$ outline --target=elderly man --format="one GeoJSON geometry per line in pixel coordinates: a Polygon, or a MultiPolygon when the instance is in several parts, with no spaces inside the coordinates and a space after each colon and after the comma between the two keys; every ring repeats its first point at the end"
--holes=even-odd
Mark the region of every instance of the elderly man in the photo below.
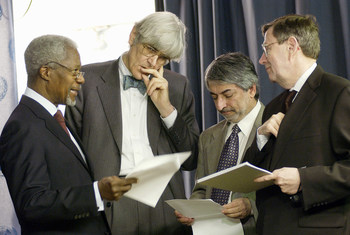
{"type": "Polygon", "coordinates": [[[28,86],[19,104],[13,112],[5,125],[0,138],[0,160],[1,168],[5,176],[23,234],[111,234],[103,210],[103,199],[112,200],[117,200],[127,191],[131,188],[131,184],[137,181],[134,179],[120,179],[116,176],[106,177],[93,183],[91,170],[89,166],[90,160],[83,150],[79,140],[73,131],[66,126],[61,112],[57,108],[58,104],[74,105],[76,97],[81,86],[84,82],[83,72],[80,72],[80,57],[74,42],[65,37],[54,35],[45,35],[35,39],[30,43],[25,52],[25,59],[28,76],[28,86]]]}
{"type": "Polygon", "coordinates": [[[258,129],[257,142],[247,153],[247,160],[259,166],[272,171],[272,175],[258,178],[256,181],[274,180],[275,185],[268,187],[257,192],[256,199],[259,215],[257,223],[257,230],[259,234],[277,235],[342,234],[350,234],[350,212],[349,208],[350,182],[350,122],[346,121],[350,116],[350,81],[326,72],[316,63],[320,50],[319,30],[315,18],[311,16],[293,15],[286,15],[266,24],[262,28],[264,39],[263,47],[264,51],[260,59],[260,64],[264,65],[271,81],[277,83],[286,90],[274,99],[266,106],[263,116],[263,125],[258,129]]]}
{"type": "MultiPolygon", "coordinates": [[[[196,168],[196,148],[199,134],[199,130],[195,117],[194,101],[189,82],[185,77],[165,69],[164,66],[171,60],[179,60],[183,52],[185,44],[185,26],[174,14],[167,12],[156,12],[136,23],[130,34],[129,41],[130,49],[120,56],[118,60],[83,66],[82,70],[86,72],[86,83],[77,98],[77,106],[66,109],[66,117],[80,136],[88,154],[92,157],[91,166],[97,180],[113,173],[121,176],[126,175],[141,161],[148,157],[164,154],[187,151],[192,151],[192,156],[182,165],[183,169],[190,170],[196,168]]],[[[172,210],[163,200],[178,198],[185,198],[182,175],[179,170],[170,181],[154,209],[134,200],[123,198],[117,202],[106,202],[106,210],[109,223],[114,234],[183,234],[187,228],[180,223],[174,218],[172,210]]]]}

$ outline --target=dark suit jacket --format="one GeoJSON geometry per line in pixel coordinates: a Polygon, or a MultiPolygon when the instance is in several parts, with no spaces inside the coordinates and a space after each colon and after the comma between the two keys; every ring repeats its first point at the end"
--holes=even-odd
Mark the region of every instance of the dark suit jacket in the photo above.
{"type": "MultiPolygon", "coordinates": [[[[74,127],[81,139],[85,148],[92,160],[91,165],[96,180],[107,175],[119,175],[121,162],[122,134],[122,124],[119,71],[118,66],[119,60],[84,66],[82,70],[85,71],[85,83],[77,98],[77,106],[66,109],[66,118],[74,127]]],[[[168,81],[170,101],[179,113],[172,128],[167,129],[161,120],[160,115],[150,98],[148,98],[147,117],[147,128],[150,145],[155,156],[175,152],[192,151],[192,156],[183,165],[183,169],[190,170],[196,168],[197,154],[197,144],[199,133],[199,129],[195,118],[194,101],[189,82],[185,77],[165,69],[164,76],[168,81]]],[[[163,224],[158,229],[169,233],[170,224],[177,224],[173,211],[163,200],[173,198],[185,198],[183,180],[180,170],[172,177],[167,190],[168,194],[159,201],[151,216],[139,216],[138,208],[144,205],[132,205],[122,208],[128,211],[117,210],[118,205],[126,204],[125,198],[112,205],[108,203],[106,209],[107,217],[114,233],[133,234],[119,229],[124,226],[131,230],[133,226],[140,233],[147,234],[147,232],[139,229],[157,221],[163,224]],[[134,213],[135,217],[127,218],[134,213]],[[119,222],[119,226],[114,225],[119,222]]]]}
{"type": "MultiPolygon", "coordinates": [[[[257,203],[259,214],[257,227],[259,234],[266,234],[270,235],[277,234],[316,234],[320,235],[339,234],[350,234],[350,212],[349,208],[350,190],[350,124],[349,120],[350,114],[350,81],[325,72],[318,65],[301,89],[293,104],[281,123],[277,139],[272,137],[260,153],[255,146],[249,150],[245,160],[271,171],[284,167],[294,167],[299,168],[302,190],[297,197],[303,200],[290,200],[290,195],[283,194],[278,186],[272,186],[257,192],[257,203]]],[[[282,109],[284,92],[266,106],[263,117],[263,122],[282,109]]]]}
{"type": "Polygon", "coordinates": [[[55,119],[38,103],[29,97],[23,96],[19,104],[11,115],[4,128],[0,140],[0,158],[1,168],[5,176],[18,218],[21,225],[22,234],[104,234],[109,231],[104,214],[98,213],[92,182],[92,177],[88,166],[82,158],[77,148],[55,119]]]}
{"type": "MultiPolygon", "coordinates": [[[[201,133],[199,140],[199,144],[198,167],[196,173],[196,178],[198,179],[206,176],[216,172],[222,150],[225,143],[225,134],[227,133],[228,123],[225,119],[217,124],[209,128],[201,133]]],[[[196,184],[190,199],[210,199],[211,197],[212,187],[196,184]]],[[[264,108],[262,103],[258,114],[257,118],[256,118],[244,150],[243,156],[246,151],[252,143],[256,135],[257,128],[261,125],[261,121],[264,108]]],[[[245,230],[245,234],[255,234],[255,221],[254,217],[250,217],[249,220],[242,220],[243,226],[245,230]]],[[[232,194],[232,199],[238,198],[245,197],[249,198],[255,210],[255,192],[253,192],[248,194],[238,193],[237,192],[232,194]]],[[[257,214],[254,215],[257,217],[257,214]]]]}

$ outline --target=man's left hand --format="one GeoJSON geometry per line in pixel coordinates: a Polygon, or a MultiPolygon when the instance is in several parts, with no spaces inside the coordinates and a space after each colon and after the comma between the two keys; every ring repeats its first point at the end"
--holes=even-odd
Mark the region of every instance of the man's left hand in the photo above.
{"type": "Polygon", "coordinates": [[[250,215],[251,213],[251,208],[252,210],[251,204],[248,198],[239,198],[235,199],[231,202],[225,205],[223,205],[223,208],[222,213],[229,217],[238,219],[242,219],[250,215]]]}

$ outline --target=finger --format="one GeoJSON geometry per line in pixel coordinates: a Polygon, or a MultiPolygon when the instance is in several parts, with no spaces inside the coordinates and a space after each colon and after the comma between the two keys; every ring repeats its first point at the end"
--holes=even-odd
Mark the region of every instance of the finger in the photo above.
{"type": "Polygon", "coordinates": [[[259,177],[255,179],[254,178],[254,182],[263,182],[273,180],[277,179],[275,178],[277,177],[273,174],[270,174],[270,175],[259,177]]]}
{"type": "Polygon", "coordinates": [[[138,182],[138,179],[133,177],[134,178],[125,178],[124,181],[124,185],[128,185],[133,184],[138,182]]]}
{"type": "Polygon", "coordinates": [[[161,76],[162,77],[163,77],[164,71],[164,69],[162,65],[160,69],[159,68],[159,73],[161,76]]]}
{"type": "Polygon", "coordinates": [[[158,71],[155,69],[151,69],[141,68],[141,72],[142,72],[144,76],[145,73],[147,77],[152,74],[154,77],[162,77],[159,72],[160,71],[158,71]]]}

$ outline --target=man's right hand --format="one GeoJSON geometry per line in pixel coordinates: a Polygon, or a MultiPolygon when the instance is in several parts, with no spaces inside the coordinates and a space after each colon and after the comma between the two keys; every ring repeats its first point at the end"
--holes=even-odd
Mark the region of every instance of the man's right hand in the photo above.
{"type": "Polygon", "coordinates": [[[177,220],[181,223],[185,225],[190,226],[194,223],[194,218],[189,218],[184,216],[179,212],[175,210],[175,213],[174,211],[176,218],[177,216],[177,220]]]}
{"type": "Polygon", "coordinates": [[[104,199],[112,201],[113,200],[119,200],[123,195],[125,193],[131,189],[133,183],[137,183],[137,179],[135,178],[130,178],[126,179],[124,178],[120,178],[116,176],[109,176],[111,177],[106,177],[98,181],[98,186],[101,197],[104,199]]]}
{"type": "Polygon", "coordinates": [[[259,135],[263,135],[267,137],[269,137],[271,134],[277,137],[280,125],[285,115],[281,112],[278,113],[273,115],[263,124],[263,125],[259,127],[258,132],[259,135]]]}

